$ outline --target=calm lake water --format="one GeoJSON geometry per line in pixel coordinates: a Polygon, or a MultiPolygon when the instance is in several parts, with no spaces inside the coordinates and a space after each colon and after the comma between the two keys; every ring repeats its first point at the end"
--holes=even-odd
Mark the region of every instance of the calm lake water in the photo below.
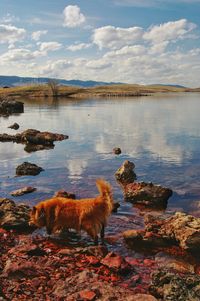
{"type": "Polygon", "coordinates": [[[102,176],[113,185],[115,199],[122,204],[118,214],[120,216],[134,215],[137,211],[132,205],[124,202],[121,190],[115,180],[114,173],[121,165],[127,159],[135,163],[135,171],[139,181],[149,181],[169,187],[175,192],[169,201],[168,210],[183,210],[200,216],[200,210],[197,209],[200,198],[200,187],[199,183],[200,175],[200,94],[187,94],[175,94],[134,98],[98,99],[79,100],[71,99],[65,99],[51,100],[47,99],[33,100],[23,100],[25,104],[25,114],[13,115],[7,118],[0,117],[0,132],[15,133],[30,128],[60,133],[69,135],[69,139],[61,142],[56,142],[54,150],[45,150],[32,153],[25,152],[23,145],[12,143],[0,143],[0,197],[10,197],[10,192],[14,190],[28,185],[36,187],[37,191],[31,194],[16,198],[16,201],[34,204],[41,200],[52,196],[54,192],[60,189],[76,193],[77,197],[88,197],[97,194],[95,179],[102,176]],[[35,163],[46,170],[36,177],[27,176],[23,177],[15,177],[15,168],[24,161],[35,163]],[[113,147],[119,147],[123,150],[121,155],[117,156],[112,153],[113,147]],[[14,122],[19,123],[20,129],[16,131],[7,128],[14,122]]]}

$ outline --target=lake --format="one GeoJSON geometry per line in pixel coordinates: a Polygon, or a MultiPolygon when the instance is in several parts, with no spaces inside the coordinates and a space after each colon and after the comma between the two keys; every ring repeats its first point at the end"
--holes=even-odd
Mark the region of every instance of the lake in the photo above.
{"type": "Polygon", "coordinates": [[[23,99],[25,106],[25,114],[13,115],[6,118],[0,116],[0,125],[1,133],[5,132],[14,134],[25,130],[29,128],[60,133],[69,135],[69,139],[61,142],[56,142],[54,150],[45,150],[32,153],[24,152],[24,145],[13,143],[0,143],[0,179],[1,197],[10,197],[10,191],[26,186],[33,186],[37,188],[36,192],[16,198],[17,202],[24,202],[32,205],[51,196],[60,189],[75,193],[78,198],[91,197],[98,193],[95,184],[95,178],[103,177],[111,183],[113,187],[115,200],[120,202],[121,206],[117,215],[126,220],[126,216],[136,216],[139,210],[130,204],[124,202],[122,192],[115,180],[114,173],[126,159],[135,163],[138,181],[146,181],[163,185],[172,189],[174,193],[168,204],[168,211],[183,210],[200,217],[200,208],[197,202],[200,198],[200,187],[199,183],[200,175],[200,95],[195,93],[164,94],[155,96],[132,98],[89,99],[85,100],[67,99],[37,99],[29,100],[23,99]],[[43,167],[45,171],[34,177],[29,176],[15,177],[15,168],[25,160],[43,167]],[[114,147],[119,147],[123,150],[121,156],[114,155],[112,151],[114,147]],[[20,126],[20,130],[16,131],[7,128],[16,121],[20,126]]]}

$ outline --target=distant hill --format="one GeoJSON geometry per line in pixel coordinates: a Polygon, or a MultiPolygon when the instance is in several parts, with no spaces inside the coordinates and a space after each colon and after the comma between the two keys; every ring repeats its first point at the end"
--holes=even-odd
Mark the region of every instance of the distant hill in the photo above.
{"type": "MultiPolygon", "coordinates": [[[[0,87],[7,86],[12,87],[35,83],[36,84],[44,84],[48,82],[50,78],[41,77],[41,78],[26,77],[10,76],[1,76],[0,74],[0,87]]],[[[64,85],[76,86],[83,87],[89,87],[104,86],[116,84],[120,84],[121,83],[107,82],[87,81],[76,80],[72,80],[56,79],[59,83],[59,84],[64,85]]]]}

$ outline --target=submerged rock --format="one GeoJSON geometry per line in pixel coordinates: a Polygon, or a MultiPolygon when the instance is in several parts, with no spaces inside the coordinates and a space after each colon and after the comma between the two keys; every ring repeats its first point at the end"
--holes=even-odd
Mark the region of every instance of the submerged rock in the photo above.
{"type": "Polygon", "coordinates": [[[121,184],[124,185],[126,185],[135,181],[136,177],[136,175],[134,171],[135,165],[134,163],[127,160],[122,164],[122,165],[115,173],[116,180],[121,184]]]}
{"type": "Polygon", "coordinates": [[[15,113],[23,113],[24,111],[24,104],[21,102],[13,100],[1,100],[0,98],[0,115],[9,115],[15,113]]]}
{"type": "Polygon", "coordinates": [[[27,175],[31,175],[35,176],[39,174],[42,171],[44,171],[44,169],[40,167],[35,164],[29,163],[30,162],[25,162],[23,163],[16,168],[16,175],[18,176],[27,175]]]}
{"type": "Polygon", "coordinates": [[[11,191],[11,195],[16,197],[19,196],[29,193],[31,193],[37,190],[36,189],[36,188],[28,186],[26,187],[24,187],[20,189],[16,190],[12,192],[11,191]]]}
{"type": "Polygon", "coordinates": [[[15,130],[19,129],[19,124],[17,123],[16,123],[12,124],[12,125],[7,128],[10,128],[15,130]]]}
{"type": "Polygon", "coordinates": [[[139,182],[141,183],[131,183],[126,185],[124,189],[124,197],[126,201],[132,202],[132,203],[150,207],[162,208],[166,208],[168,199],[172,196],[172,190],[168,188],[163,187],[159,185],[155,185],[152,183],[139,182]]]}
{"type": "Polygon", "coordinates": [[[169,271],[164,269],[165,270],[158,270],[152,274],[152,283],[150,287],[150,292],[158,298],[162,298],[162,300],[175,301],[200,301],[200,277],[194,274],[190,274],[180,275],[169,271]]]}
{"type": "Polygon", "coordinates": [[[14,201],[4,198],[0,198],[0,227],[10,230],[11,229],[20,230],[24,230],[24,231],[33,229],[33,227],[30,227],[28,223],[29,223],[30,207],[24,204],[16,205],[14,201]]]}

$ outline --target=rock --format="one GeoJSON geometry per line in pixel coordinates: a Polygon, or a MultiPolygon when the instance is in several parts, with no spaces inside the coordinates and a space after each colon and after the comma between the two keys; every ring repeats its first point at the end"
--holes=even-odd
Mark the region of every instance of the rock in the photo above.
{"type": "Polygon", "coordinates": [[[168,188],[163,187],[159,185],[155,185],[152,183],[148,183],[142,182],[140,183],[133,183],[127,184],[124,188],[124,196],[125,200],[130,202],[134,204],[137,204],[149,207],[164,208],[166,208],[168,199],[172,196],[172,190],[168,188]]]}
{"type": "Polygon", "coordinates": [[[194,274],[190,274],[180,275],[169,271],[164,269],[156,271],[152,275],[152,283],[150,287],[150,292],[158,298],[162,298],[163,300],[174,301],[200,301],[200,277],[194,274]]]}
{"type": "Polygon", "coordinates": [[[136,177],[136,175],[134,171],[135,166],[134,163],[130,162],[131,161],[126,160],[122,165],[115,173],[116,180],[121,184],[124,185],[126,185],[135,181],[136,177]]]}
{"type": "Polygon", "coordinates": [[[15,130],[19,129],[19,124],[15,123],[13,124],[12,125],[7,128],[10,128],[15,130]]]}
{"type": "Polygon", "coordinates": [[[0,227],[10,230],[11,229],[27,231],[32,231],[34,227],[30,227],[29,224],[30,207],[26,205],[20,204],[21,205],[16,205],[14,201],[4,198],[0,198],[0,227]]]}
{"type": "Polygon", "coordinates": [[[113,207],[113,208],[112,212],[115,213],[116,213],[119,207],[120,207],[120,203],[118,202],[114,202],[113,207]]]}
{"type": "Polygon", "coordinates": [[[40,167],[35,164],[29,163],[30,162],[25,162],[23,163],[16,168],[16,174],[17,176],[28,175],[36,176],[37,175],[42,171],[44,171],[44,169],[40,167]]]}
{"type": "Polygon", "coordinates": [[[113,153],[117,155],[121,154],[121,149],[119,147],[115,147],[113,150],[113,153]]]}
{"type": "Polygon", "coordinates": [[[54,197],[61,197],[71,199],[76,199],[76,197],[74,193],[67,192],[63,190],[61,190],[57,191],[54,195],[54,197]]]}
{"type": "Polygon", "coordinates": [[[80,299],[81,297],[82,299],[91,301],[95,299],[96,295],[96,293],[92,291],[86,290],[82,290],[84,291],[79,292],[80,299]]]}
{"type": "Polygon", "coordinates": [[[97,274],[86,269],[85,270],[73,276],[69,277],[64,280],[60,280],[55,283],[52,290],[52,293],[55,298],[61,299],[68,298],[65,300],[71,300],[75,301],[80,299],[80,292],[84,291],[95,292],[97,299],[95,300],[104,301],[108,301],[112,300],[121,301],[121,300],[128,301],[133,301],[133,292],[128,289],[117,286],[113,286],[113,285],[107,282],[100,280],[98,274],[97,274]]]}
{"type": "Polygon", "coordinates": [[[0,115],[9,115],[15,113],[23,113],[24,111],[24,104],[22,102],[11,100],[0,100],[0,115]]]}
{"type": "Polygon", "coordinates": [[[111,252],[107,254],[106,257],[101,260],[101,263],[104,265],[117,272],[124,275],[130,273],[132,268],[126,260],[122,257],[113,252],[111,252]]]}
{"type": "Polygon", "coordinates": [[[139,244],[140,245],[148,247],[150,245],[153,247],[163,247],[175,245],[180,246],[184,250],[192,252],[200,250],[200,219],[184,213],[178,212],[171,216],[165,215],[158,216],[146,215],[144,219],[145,225],[145,230],[129,230],[124,232],[123,236],[126,242],[133,248],[139,244]]]}
{"type": "Polygon", "coordinates": [[[136,294],[131,297],[133,298],[129,300],[131,301],[157,301],[157,300],[154,296],[145,294],[136,294]]]}
{"type": "Polygon", "coordinates": [[[155,260],[159,268],[165,268],[172,269],[178,271],[182,273],[194,273],[194,266],[187,261],[188,260],[181,259],[181,258],[177,256],[169,255],[163,252],[156,253],[155,260]]]}
{"type": "Polygon", "coordinates": [[[165,235],[171,237],[176,240],[179,244],[181,248],[188,250],[200,250],[200,218],[193,217],[192,215],[188,215],[184,213],[180,212],[177,212],[176,214],[170,217],[165,221],[160,230],[160,235],[165,235]]]}
{"type": "Polygon", "coordinates": [[[10,279],[19,279],[25,277],[31,278],[34,277],[39,276],[40,273],[37,271],[39,271],[39,267],[35,264],[32,262],[27,262],[27,260],[21,260],[18,262],[11,262],[11,260],[8,260],[6,263],[5,267],[2,274],[3,277],[7,277],[10,279]]]}
{"type": "Polygon", "coordinates": [[[61,134],[46,132],[41,132],[37,130],[33,129],[29,129],[21,133],[17,133],[16,135],[11,135],[4,133],[5,134],[0,134],[0,141],[2,142],[6,142],[11,141],[13,142],[25,144],[25,150],[28,152],[54,148],[54,142],[57,141],[61,141],[70,138],[66,135],[61,134]]]}
{"type": "Polygon", "coordinates": [[[26,187],[24,187],[20,189],[16,190],[12,192],[11,191],[11,195],[16,197],[19,196],[29,193],[36,191],[36,188],[28,186],[26,187]]]}

